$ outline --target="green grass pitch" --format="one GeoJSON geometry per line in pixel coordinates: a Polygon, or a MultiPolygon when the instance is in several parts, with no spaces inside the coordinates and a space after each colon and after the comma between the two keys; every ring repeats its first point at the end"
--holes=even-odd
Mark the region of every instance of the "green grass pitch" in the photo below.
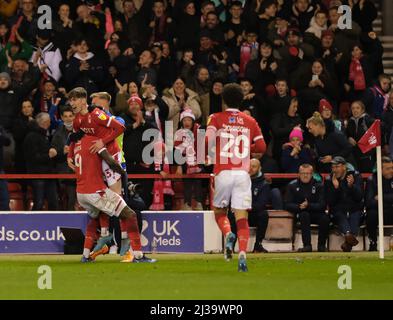
{"type": "Polygon", "coordinates": [[[248,254],[249,273],[237,273],[237,258],[230,262],[225,262],[222,255],[215,254],[197,255],[171,255],[159,254],[154,256],[160,260],[154,264],[119,263],[119,256],[109,256],[99,257],[95,263],[81,264],[78,256],[48,255],[20,255],[8,256],[0,255],[0,299],[156,299],[198,300],[205,299],[233,299],[237,300],[252,299],[393,299],[393,252],[387,252],[384,260],[380,260],[377,253],[324,253],[302,254],[298,253],[278,254],[274,253],[264,254],[248,254]],[[37,283],[39,277],[38,270],[39,265],[49,265],[52,271],[52,290],[38,290],[37,283]],[[337,285],[339,277],[338,271],[339,265],[349,265],[352,271],[352,290],[340,290],[337,285]]]}

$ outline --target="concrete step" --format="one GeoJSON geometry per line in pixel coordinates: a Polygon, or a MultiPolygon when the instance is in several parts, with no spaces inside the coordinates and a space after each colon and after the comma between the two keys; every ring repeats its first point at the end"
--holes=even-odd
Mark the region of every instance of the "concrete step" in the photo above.
{"type": "Polygon", "coordinates": [[[393,74],[393,68],[384,68],[384,72],[387,74],[392,76],[393,74]]]}
{"type": "Polygon", "coordinates": [[[392,67],[393,69],[393,60],[383,60],[383,64],[384,68],[387,68],[392,67]]]}
{"type": "Polygon", "coordinates": [[[383,57],[383,59],[388,60],[393,59],[393,50],[389,52],[384,52],[383,57]]]}
{"type": "Polygon", "coordinates": [[[384,43],[383,46],[385,49],[393,49],[393,43],[389,43],[391,42],[387,43],[384,43]]]}
{"type": "Polygon", "coordinates": [[[380,41],[385,42],[392,42],[393,44],[393,36],[389,36],[383,35],[379,37],[380,41]]]}

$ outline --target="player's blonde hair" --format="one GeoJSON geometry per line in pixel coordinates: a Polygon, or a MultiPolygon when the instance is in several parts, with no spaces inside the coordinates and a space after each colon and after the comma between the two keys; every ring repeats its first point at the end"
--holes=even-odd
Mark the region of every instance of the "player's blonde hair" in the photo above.
{"type": "Polygon", "coordinates": [[[107,92],[97,92],[90,95],[91,100],[92,99],[98,97],[96,98],[107,100],[110,104],[111,100],[111,95],[107,92]]]}

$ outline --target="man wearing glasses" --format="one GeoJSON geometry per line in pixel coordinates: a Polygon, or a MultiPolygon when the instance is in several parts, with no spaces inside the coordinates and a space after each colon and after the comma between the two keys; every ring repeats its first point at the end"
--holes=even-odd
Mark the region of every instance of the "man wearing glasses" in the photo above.
{"type": "Polygon", "coordinates": [[[325,212],[326,206],[325,201],[323,184],[313,179],[313,167],[309,164],[302,164],[299,168],[299,177],[288,184],[286,198],[286,210],[294,214],[299,219],[301,226],[303,247],[299,249],[299,252],[312,252],[311,235],[311,224],[318,224],[318,252],[326,252],[326,242],[329,230],[329,217],[325,212]]]}

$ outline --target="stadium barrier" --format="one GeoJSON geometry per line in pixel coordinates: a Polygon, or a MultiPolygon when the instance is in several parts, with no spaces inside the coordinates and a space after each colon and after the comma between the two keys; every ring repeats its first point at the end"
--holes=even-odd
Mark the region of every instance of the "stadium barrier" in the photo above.
{"type": "MultiPolygon", "coordinates": [[[[178,210],[180,211],[143,211],[142,243],[144,251],[161,253],[189,253],[218,252],[222,251],[222,239],[221,234],[215,222],[213,211],[194,211],[190,212],[178,210]]],[[[8,212],[0,212],[0,253],[63,253],[64,245],[64,237],[60,231],[61,227],[75,228],[85,230],[87,219],[85,212],[69,211],[54,212],[20,211],[8,212]]],[[[301,236],[293,223],[293,218],[289,212],[269,210],[269,223],[264,246],[271,251],[290,251],[301,247],[301,236]]],[[[75,175],[71,174],[1,174],[0,179],[14,180],[39,179],[75,179],[75,175]]],[[[210,179],[210,199],[213,193],[214,175],[210,174],[176,175],[171,173],[165,179],[181,180],[185,178],[190,179],[210,179]]],[[[339,250],[339,246],[342,242],[341,236],[336,230],[332,230],[329,239],[329,249],[334,251],[339,250]]],[[[164,179],[158,174],[128,174],[129,179],[164,179]]],[[[265,174],[266,178],[274,180],[278,179],[287,180],[296,178],[298,174],[265,174]]],[[[359,237],[359,244],[354,250],[359,251],[368,249],[366,233],[364,231],[359,237]]],[[[251,252],[255,238],[255,228],[250,228],[251,236],[248,248],[251,252]]],[[[313,232],[311,241],[316,242],[317,234],[313,232]]],[[[384,242],[387,249],[389,245],[388,237],[384,242]]],[[[362,178],[367,178],[371,174],[364,174],[362,178]]]]}

